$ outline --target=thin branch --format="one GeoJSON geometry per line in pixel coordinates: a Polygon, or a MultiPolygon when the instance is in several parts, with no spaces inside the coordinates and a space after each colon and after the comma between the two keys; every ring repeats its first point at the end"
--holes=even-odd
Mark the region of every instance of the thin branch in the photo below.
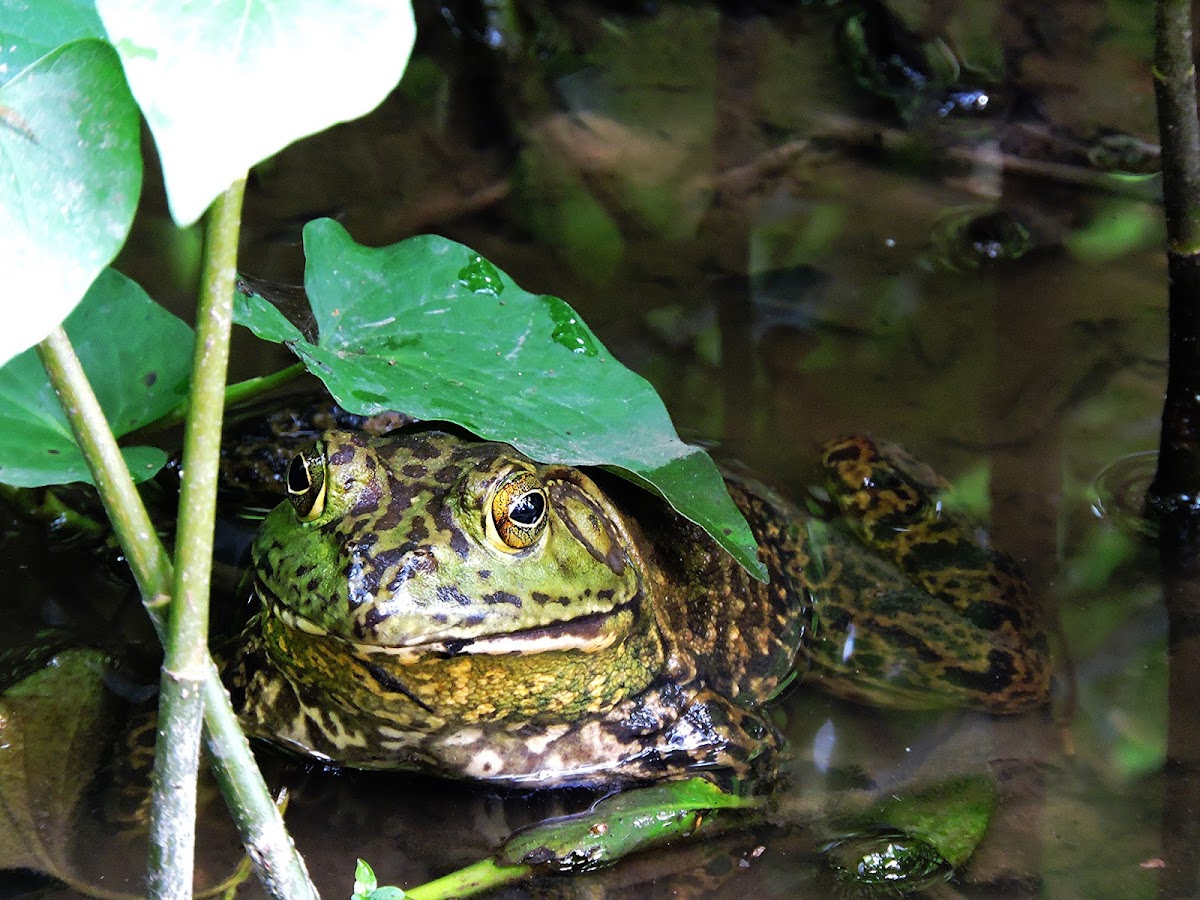
{"type": "Polygon", "coordinates": [[[1168,562],[1185,570],[1200,566],[1200,120],[1197,113],[1195,66],[1192,55],[1191,0],[1158,0],[1156,7],[1156,46],[1153,72],[1162,157],[1164,214],[1167,228],[1168,298],[1168,368],[1157,471],[1147,496],[1148,510],[1158,518],[1161,551],[1168,562]]]}
{"type": "Polygon", "coordinates": [[[1192,52],[1191,0],[1158,0],[1156,7],[1156,42],[1153,74],[1160,135],[1164,209],[1170,251],[1191,254],[1200,252],[1200,123],[1197,116],[1195,67],[1192,52]]]}
{"type": "MultiPolygon", "coordinates": [[[[302,363],[296,363],[269,375],[247,379],[227,386],[224,391],[224,404],[227,409],[231,406],[251,400],[292,381],[305,373],[307,367],[302,363]]],[[[157,429],[164,429],[183,423],[186,419],[192,398],[187,398],[164,416],[148,426],[157,429]]]]}
{"type": "Polygon", "coordinates": [[[532,867],[523,864],[503,865],[489,858],[472,864],[429,882],[405,890],[406,900],[444,900],[471,896],[528,878],[533,872],[532,867]]]}

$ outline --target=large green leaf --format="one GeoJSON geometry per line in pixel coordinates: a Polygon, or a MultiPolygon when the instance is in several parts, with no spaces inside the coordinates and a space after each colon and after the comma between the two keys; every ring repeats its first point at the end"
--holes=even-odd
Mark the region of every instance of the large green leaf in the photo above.
{"type": "MultiPolygon", "coordinates": [[[[193,336],[190,327],[152,301],[137,284],[111,269],[103,272],[64,325],[115,433],[122,436],[159,418],[187,397],[193,336]]],[[[0,482],[23,487],[91,480],[83,457],[77,447],[62,409],[34,350],[29,350],[0,367],[0,482]]],[[[152,477],[164,464],[167,456],[156,447],[123,448],[127,464],[137,481],[152,477]]]]}
{"type": "Polygon", "coordinates": [[[118,57],[103,40],[83,39],[58,48],[0,87],[0,259],[5,260],[4,327],[0,332],[0,365],[43,338],[66,317],[125,241],[142,186],[138,111],[126,86],[118,57]]]}
{"type": "Polygon", "coordinates": [[[399,0],[294,0],[285,4],[266,0],[98,0],[97,7],[158,146],[172,215],[181,226],[195,221],[216,196],[254,164],[301,137],[368,112],[398,83],[416,35],[410,3],[399,0]]]}
{"type": "Polygon", "coordinates": [[[0,84],[4,83],[39,58],[60,45],[82,38],[105,38],[104,30],[91,0],[26,0],[26,2],[0,2],[0,84]]]}
{"type": "Polygon", "coordinates": [[[367,415],[394,408],[423,419],[452,421],[486,438],[511,444],[542,462],[606,466],[660,493],[682,514],[703,527],[755,576],[766,577],[752,534],[728,494],[718,470],[706,453],[679,440],[661,400],[649,383],[617,362],[564,300],[525,292],[508,276],[461,244],[433,235],[420,236],[380,249],[358,246],[340,225],[328,219],[309,222],[304,231],[307,289],[319,331],[318,343],[311,343],[263,298],[241,297],[234,315],[265,339],[286,342],[346,409],[367,415]]]}

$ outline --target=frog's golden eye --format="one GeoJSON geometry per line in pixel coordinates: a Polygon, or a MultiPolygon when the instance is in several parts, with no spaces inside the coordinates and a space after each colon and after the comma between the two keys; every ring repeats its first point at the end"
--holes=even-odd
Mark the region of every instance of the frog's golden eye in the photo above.
{"type": "Polygon", "coordinates": [[[314,444],[294,456],[288,468],[286,478],[288,497],[301,521],[311,521],[319,517],[324,509],[326,493],[325,456],[320,446],[314,444]]]}
{"type": "Polygon", "coordinates": [[[532,546],[545,531],[547,514],[547,501],[545,492],[534,474],[527,471],[517,470],[499,479],[492,494],[487,522],[487,535],[492,544],[504,552],[516,552],[532,546]]]}

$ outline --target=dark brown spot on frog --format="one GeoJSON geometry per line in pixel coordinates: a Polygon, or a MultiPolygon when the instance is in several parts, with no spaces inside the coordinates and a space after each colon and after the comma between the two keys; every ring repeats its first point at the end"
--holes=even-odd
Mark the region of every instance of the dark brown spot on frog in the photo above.
{"type": "Polygon", "coordinates": [[[441,585],[436,590],[436,594],[439,601],[448,604],[453,604],[463,606],[468,606],[472,605],[472,600],[457,587],[453,585],[441,585]]]}
{"type": "Polygon", "coordinates": [[[377,664],[368,662],[364,665],[368,673],[372,676],[382,689],[394,693],[398,693],[405,697],[425,711],[432,714],[434,710],[424,702],[401,681],[385,669],[377,664]]]}
{"type": "Polygon", "coordinates": [[[379,533],[372,531],[366,531],[362,536],[346,545],[346,553],[353,558],[360,558],[369,555],[379,540],[379,533]]]}
{"type": "MultiPolygon", "coordinates": [[[[355,516],[364,516],[372,514],[378,510],[382,494],[382,490],[377,480],[373,479],[360,487],[353,506],[348,514],[355,516]]],[[[346,491],[354,490],[355,484],[353,479],[347,479],[344,487],[346,491]]]]}
{"type": "Polygon", "coordinates": [[[475,642],[471,639],[462,639],[458,640],[451,640],[444,642],[441,649],[434,651],[433,655],[440,659],[449,659],[459,655],[469,646],[475,642]]]}
{"type": "Polygon", "coordinates": [[[470,553],[471,545],[470,541],[461,531],[455,522],[453,514],[450,508],[438,498],[432,498],[428,507],[434,523],[438,531],[448,535],[448,542],[454,552],[462,559],[466,559],[470,553]]]}
{"type": "Polygon", "coordinates": [[[501,603],[513,605],[519,608],[523,605],[520,598],[510,593],[502,591],[498,591],[482,597],[483,602],[489,604],[499,604],[501,603]]]}
{"type": "Polygon", "coordinates": [[[390,618],[390,614],[382,611],[377,607],[371,607],[363,617],[355,622],[354,631],[357,637],[361,638],[365,637],[368,630],[373,631],[376,627],[390,618]]]}
{"type": "Polygon", "coordinates": [[[334,466],[340,466],[348,464],[353,458],[355,454],[355,449],[350,446],[341,446],[329,455],[329,463],[334,466]]]}
{"type": "Polygon", "coordinates": [[[414,463],[410,463],[403,466],[400,471],[405,478],[414,479],[423,478],[426,474],[426,467],[422,465],[414,463]]]}
{"type": "Polygon", "coordinates": [[[434,477],[437,482],[444,485],[450,485],[456,482],[462,473],[461,467],[454,465],[448,465],[440,468],[434,473],[434,477]]]}
{"type": "Polygon", "coordinates": [[[416,514],[410,521],[408,535],[409,539],[414,542],[420,542],[426,540],[429,536],[429,529],[425,517],[416,514]]]}
{"type": "Polygon", "coordinates": [[[422,460],[430,460],[435,459],[441,456],[441,449],[433,442],[423,439],[416,438],[412,440],[410,444],[410,449],[413,457],[422,460]]]}
{"type": "Polygon", "coordinates": [[[531,594],[532,601],[539,605],[546,605],[550,602],[550,598],[548,594],[536,591],[531,594]]]}

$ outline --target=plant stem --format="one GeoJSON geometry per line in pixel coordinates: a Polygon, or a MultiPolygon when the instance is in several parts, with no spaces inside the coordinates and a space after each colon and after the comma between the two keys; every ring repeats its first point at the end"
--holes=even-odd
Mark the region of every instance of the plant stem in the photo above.
{"type": "Polygon", "coordinates": [[[1191,0],[1158,0],[1156,7],[1156,40],[1154,78],[1162,158],[1164,211],[1168,238],[1168,317],[1169,339],[1167,387],[1163,413],[1158,468],[1148,495],[1148,508],[1159,517],[1160,544],[1167,562],[1190,570],[1200,559],[1200,121],[1197,114],[1195,69],[1192,53],[1191,0]]]}
{"type": "MultiPolygon", "coordinates": [[[[166,606],[163,600],[171,589],[173,571],[169,557],[158,538],[98,402],[65,332],[59,327],[36,348],[66,414],[76,440],[83,451],[108,516],[129,561],[149,615],[161,639],[166,631],[166,606]]],[[[299,854],[295,851],[238,724],[227,693],[219,681],[215,665],[208,661],[203,688],[208,745],[217,776],[259,878],[272,898],[314,900],[318,897],[299,854]]]]}
{"type": "Polygon", "coordinates": [[[521,880],[530,876],[533,869],[526,865],[502,865],[489,858],[474,863],[442,877],[404,891],[407,900],[446,900],[450,898],[466,897],[521,880]]]}
{"type": "MultiPolygon", "coordinates": [[[[64,330],[60,326],[37,346],[37,351],[71,426],[118,539],[125,553],[143,598],[151,599],[169,592],[172,578],[172,565],[144,506],[99,403],[91,389],[82,367],[64,330]]],[[[160,616],[152,616],[159,638],[163,637],[163,622],[160,616]]]]}
{"type": "MultiPolygon", "coordinates": [[[[264,376],[249,379],[227,386],[224,391],[224,404],[226,408],[255,398],[287,383],[305,373],[307,367],[302,363],[296,363],[277,372],[264,376]]],[[[175,426],[185,421],[191,402],[190,397],[182,402],[164,416],[153,423],[149,427],[161,429],[175,426]]]]}
{"type": "Polygon", "coordinates": [[[233,292],[242,201],[246,181],[242,177],[221,194],[208,211],[189,408],[185,426],[172,599],[160,688],[159,709],[150,827],[149,890],[153,898],[188,900],[192,893],[195,836],[196,786],[204,702],[201,690],[210,663],[207,650],[208,616],[219,450],[232,318],[233,292]]]}

